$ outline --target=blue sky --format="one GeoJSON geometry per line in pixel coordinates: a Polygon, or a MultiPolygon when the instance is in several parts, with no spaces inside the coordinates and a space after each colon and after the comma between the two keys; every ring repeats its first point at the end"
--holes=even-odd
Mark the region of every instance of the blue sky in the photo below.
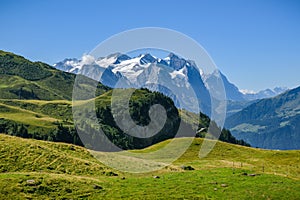
{"type": "Polygon", "coordinates": [[[38,60],[52,64],[65,58],[74,57],[80,58],[83,54],[91,51],[98,43],[119,32],[134,28],[153,26],[173,29],[181,32],[193,38],[207,50],[220,70],[235,84],[241,89],[258,90],[280,86],[296,87],[300,85],[300,1],[294,0],[253,0],[249,1],[231,0],[217,1],[211,0],[201,1],[171,1],[167,0],[163,1],[156,0],[146,1],[96,1],[88,0],[84,1],[58,0],[47,1],[35,0],[21,0],[17,1],[9,0],[1,0],[0,5],[1,30],[0,35],[0,49],[20,54],[32,60],[38,60]]]}

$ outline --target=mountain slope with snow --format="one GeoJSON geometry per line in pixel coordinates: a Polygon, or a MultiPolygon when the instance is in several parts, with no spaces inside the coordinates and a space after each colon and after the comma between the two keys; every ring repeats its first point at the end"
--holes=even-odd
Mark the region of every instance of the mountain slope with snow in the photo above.
{"type": "Polygon", "coordinates": [[[201,77],[201,73],[193,61],[183,59],[172,53],[167,57],[163,59],[157,58],[149,54],[143,54],[132,58],[124,54],[117,53],[104,57],[95,59],[89,55],[83,56],[82,60],[72,59],[67,59],[54,65],[58,69],[77,74],[81,74],[97,80],[110,87],[127,88],[131,87],[138,88],[144,87],[154,91],[159,91],[171,97],[174,101],[177,107],[183,108],[192,111],[196,111],[200,109],[202,112],[209,113],[210,109],[210,95],[201,77]]]}
{"type": "Polygon", "coordinates": [[[232,101],[245,101],[247,100],[244,95],[239,91],[238,87],[233,84],[230,82],[229,81],[226,76],[219,71],[217,70],[216,70],[211,74],[205,74],[204,73],[203,78],[206,84],[206,88],[207,87],[213,90],[214,90],[215,82],[219,80],[218,79],[220,76],[223,82],[226,95],[226,99],[232,101]]]}
{"type": "Polygon", "coordinates": [[[234,107],[234,110],[229,110],[228,113],[233,113],[243,108],[246,102],[264,98],[270,98],[285,92],[288,88],[276,88],[272,90],[268,89],[257,93],[249,93],[241,90],[228,80],[226,76],[217,70],[210,74],[203,73],[196,65],[193,61],[184,59],[172,53],[164,59],[157,58],[149,54],[144,54],[134,57],[119,53],[115,53],[106,57],[96,58],[89,55],[84,55],[81,60],[73,59],[67,59],[54,65],[55,68],[68,72],[84,75],[101,82],[110,87],[117,87],[126,88],[130,87],[139,88],[144,87],[154,91],[158,91],[167,95],[173,99],[177,107],[183,108],[192,111],[197,111],[199,107],[198,102],[200,102],[200,109],[206,113],[210,112],[210,96],[209,91],[215,91],[218,87],[218,82],[222,81],[224,86],[226,97],[229,104],[228,108],[234,107]],[[233,102],[235,106],[230,106],[233,102]]]}

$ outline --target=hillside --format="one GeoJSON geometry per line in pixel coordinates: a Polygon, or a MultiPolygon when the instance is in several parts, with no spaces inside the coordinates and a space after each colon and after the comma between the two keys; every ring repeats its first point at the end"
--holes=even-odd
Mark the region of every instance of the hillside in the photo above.
{"type": "Polygon", "coordinates": [[[235,137],[242,139],[249,143],[253,146],[258,147],[272,149],[300,149],[300,126],[299,122],[300,118],[300,87],[298,87],[273,98],[265,99],[261,100],[250,105],[239,112],[229,117],[226,122],[226,127],[229,128],[235,137]]]}
{"type": "MultiPolygon", "coordinates": [[[[191,146],[184,155],[170,166],[159,171],[143,174],[136,174],[122,173],[104,166],[91,156],[86,149],[69,144],[46,142],[29,139],[24,139],[0,134],[0,199],[78,199],[82,198],[97,199],[118,199],[122,198],[131,199],[162,199],[179,198],[192,199],[196,198],[202,199],[297,199],[300,194],[299,173],[300,151],[272,151],[256,149],[219,142],[213,150],[207,157],[199,159],[198,155],[203,139],[195,139],[191,146]],[[183,170],[181,166],[190,166],[196,170],[183,170]],[[160,178],[152,178],[156,175],[160,178]]],[[[166,141],[138,152],[144,153],[162,148],[169,141],[166,141]]],[[[179,145],[186,139],[176,139],[179,145]]],[[[176,147],[172,151],[176,152],[176,147]]]]}
{"type": "MultiPolygon", "coordinates": [[[[74,127],[72,108],[72,102],[65,100],[56,100],[52,101],[38,100],[24,100],[0,99],[0,132],[6,133],[12,135],[43,140],[64,142],[82,145],[81,141],[78,136],[74,127]]],[[[112,91],[109,91],[97,97],[95,101],[96,105],[96,110],[91,112],[95,112],[99,120],[101,128],[109,138],[124,149],[142,148],[173,137],[177,132],[180,121],[186,131],[186,136],[194,134],[197,128],[208,128],[210,120],[205,114],[200,117],[195,114],[182,110],[177,111],[170,99],[159,93],[154,93],[144,89],[142,90],[137,90],[132,97],[130,104],[135,106],[130,109],[131,115],[136,124],[147,125],[149,121],[148,111],[150,106],[156,103],[160,103],[168,108],[168,119],[166,124],[159,134],[154,137],[143,139],[135,138],[127,136],[115,123],[111,113],[111,97],[112,91]]],[[[219,140],[245,145],[244,141],[238,141],[227,131],[224,129],[219,140]]],[[[84,118],[83,128],[87,128],[90,122],[87,118],[84,118]]],[[[201,132],[196,135],[198,137],[205,137],[205,132],[201,132]]],[[[85,143],[91,148],[94,146],[89,142],[85,143]]],[[[88,130],[90,131],[98,127],[88,127],[88,130]]],[[[81,115],[85,113],[86,109],[82,109],[81,115]]],[[[86,100],[86,104],[89,105],[90,100],[86,100]]],[[[91,134],[87,133],[88,138],[91,134]]]]}
{"type": "MultiPolygon", "coordinates": [[[[26,99],[49,100],[72,100],[72,94],[73,86],[75,79],[75,75],[68,73],[60,71],[44,63],[38,62],[32,62],[24,58],[24,57],[0,50],[0,99],[26,99]]],[[[98,95],[109,89],[101,84],[99,86],[98,95]]],[[[80,85],[86,88],[87,91],[91,87],[87,84],[80,85]]],[[[86,83],[89,83],[90,80],[86,78],[86,83]]]]}

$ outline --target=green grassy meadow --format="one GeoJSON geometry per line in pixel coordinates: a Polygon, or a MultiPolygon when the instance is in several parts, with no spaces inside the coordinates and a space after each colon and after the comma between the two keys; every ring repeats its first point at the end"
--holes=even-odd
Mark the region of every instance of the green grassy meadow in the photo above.
{"type": "MultiPolygon", "coordinates": [[[[169,166],[154,172],[135,174],[117,171],[104,165],[93,157],[85,148],[69,144],[48,142],[30,139],[26,139],[0,134],[0,153],[1,158],[0,171],[0,199],[133,199],[299,199],[300,193],[300,170],[299,165],[300,151],[275,151],[256,149],[226,143],[218,142],[213,150],[207,157],[200,159],[197,155],[204,139],[195,139],[189,149],[179,159],[169,166]],[[190,166],[196,170],[184,170],[181,166],[190,166]]],[[[142,150],[133,150],[137,152],[144,153],[162,148],[169,140],[142,150]]],[[[179,145],[186,138],[176,139],[179,145]]],[[[176,148],[169,150],[175,153],[176,148]]]]}

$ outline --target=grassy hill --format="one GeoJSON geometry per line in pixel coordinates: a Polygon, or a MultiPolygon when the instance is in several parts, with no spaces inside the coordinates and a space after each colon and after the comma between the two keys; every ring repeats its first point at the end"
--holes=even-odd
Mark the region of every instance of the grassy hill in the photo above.
{"type": "MultiPolygon", "coordinates": [[[[122,198],[131,199],[232,199],[297,199],[300,195],[300,151],[275,151],[256,149],[220,142],[206,158],[199,159],[198,154],[203,139],[195,139],[191,146],[184,155],[170,166],[158,171],[144,174],[136,174],[122,173],[105,166],[91,156],[87,150],[81,147],[68,144],[39,141],[30,139],[24,139],[0,134],[0,199],[118,199],[122,198]],[[182,165],[190,166],[196,170],[183,170],[182,165]]],[[[143,153],[155,150],[164,146],[168,140],[145,149],[134,151],[143,153]]],[[[176,139],[179,146],[186,138],[176,139]]]]}
{"type": "Polygon", "coordinates": [[[5,99],[0,99],[0,117],[29,125],[36,127],[43,127],[48,128],[54,125],[53,122],[59,121],[72,122],[72,101],[62,100],[47,101],[41,100],[27,100],[5,99]]]}
{"type": "MultiPolygon", "coordinates": [[[[73,131],[74,127],[72,117],[72,111],[71,102],[66,100],[55,100],[51,101],[39,100],[28,100],[6,99],[0,99],[0,132],[23,137],[28,138],[33,138],[47,140],[51,141],[55,141],[55,133],[59,128],[62,123],[66,130],[70,130],[69,132],[73,131]],[[20,134],[22,128],[25,134],[20,134]]],[[[72,142],[74,141],[71,138],[67,140],[60,140],[58,141],[72,142]]],[[[74,137],[79,138],[75,134],[74,137]]]]}
{"type": "MultiPolygon", "coordinates": [[[[28,60],[21,56],[9,52],[1,51],[0,49],[0,99],[27,99],[50,100],[72,100],[72,94],[73,86],[75,79],[75,75],[68,73],[60,71],[44,63],[38,62],[32,62],[28,60]]],[[[99,83],[98,93],[100,94],[108,90],[108,88],[100,84],[99,83]]],[[[91,90],[89,84],[82,84],[81,86],[87,90],[91,90]]],[[[87,78],[86,83],[90,83],[87,81],[94,81],[87,78]]]]}

